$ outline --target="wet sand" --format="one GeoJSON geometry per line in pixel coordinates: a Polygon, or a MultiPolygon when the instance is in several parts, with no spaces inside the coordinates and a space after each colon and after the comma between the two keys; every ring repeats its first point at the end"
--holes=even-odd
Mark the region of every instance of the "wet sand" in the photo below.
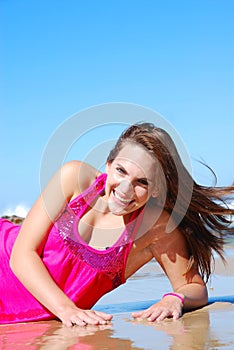
{"type": "Polygon", "coordinates": [[[37,322],[9,325],[0,325],[0,350],[35,349],[61,350],[66,349],[94,350],[121,349],[126,350],[130,349],[159,350],[169,349],[173,350],[212,349],[234,349],[234,329],[233,325],[234,313],[234,255],[232,249],[228,255],[228,262],[226,268],[222,265],[221,261],[217,259],[215,273],[208,285],[210,304],[200,309],[185,313],[177,322],[169,319],[159,323],[150,323],[146,321],[137,322],[132,319],[131,311],[147,307],[154,301],[158,300],[163,293],[169,290],[168,281],[155,263],[150,263],[142,269],[123,286],[102,298],[97,304],[95,308],[114,314],[113,321],[106,326],[88,326],[83,328],[76,326],[71,328],[67,328],[57,321],[37,322]]]}
{"type": "Polygon", "coordinates": [[[79,327],[67,328],[57,321],[28,323],[23,324],[0,326],[0,339],[1,349],[7,350],[18,349],[45,349],[52,350],[75,349],[88,350],[113,349],[146,349],[150,350],[161,349],[185,350],[194,349],[234,349],[233,321],[234,315],[234,304],[226,302],[217,302],[195,311],[184,314],[179,320],[175,321],[168,319],[159,323],[149,323],[145,321],[139,322],[133,321],[129,313],[115,314],[113,322],[106,326],[88,326],[84,328],[79,327]]]}

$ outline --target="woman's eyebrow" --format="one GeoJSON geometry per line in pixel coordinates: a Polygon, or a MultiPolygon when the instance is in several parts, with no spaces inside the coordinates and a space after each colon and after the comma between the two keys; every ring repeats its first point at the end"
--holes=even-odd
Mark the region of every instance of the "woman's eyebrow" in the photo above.
{"type": "MultiPolygon", "coordinates": [[[[148,177],[141,177],[137,178],[137,181],[146,181],[147,183],[151,183],[154,181],[151,179],[146,178],[148,177]]],[[[116,166],[121,168],[128,176],[129,173],[128,172],[122,164],[118,163],[116,163],[116,166]]]]}
{"type": "Polygon", "coordinates": [[[120,167],[127,172],[127,171],[124,166],[120,163],[116,163],[116,166],[120,167]]]}
{"type": "Polygon", "coordinates": [[[136,180],[140,181],[144,181],[148,183],[148,184],[153,182],[154,181],[145,177],[142,178],[139,178],[136,180]]]}

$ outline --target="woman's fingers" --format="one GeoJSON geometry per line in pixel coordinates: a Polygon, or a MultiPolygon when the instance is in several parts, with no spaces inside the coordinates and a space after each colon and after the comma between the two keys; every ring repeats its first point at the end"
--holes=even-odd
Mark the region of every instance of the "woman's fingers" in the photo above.
{"type": "Polygon", "coordinates": [[[113,315],[104,313],[105,312],[95,311],[94,312],[95,314],[103,318],[104,320],[109,321],[113,318],[113,315]]]}
{"type": "Polygon", "coordinates": [[[182,314],[182,307],[180,303],[167,303],[163,300],[158,303],[153,305],[149,308],[145,310],[138,312],[133,312],[132,315],[135,318],[139,320],[146,319],[151,322],[157,321],[158,322],[163,320],[166,318],[171,317],[175,320],[177,320],[182,314]]]}
{"type": "Polygon", "coordinates": [[[143,319],[148,319],[152,313],[153,312],[149,309],[147,309],[141,312],[136,312],[132,313],[132,315],[134,318],[143,319]]]}
{"type": "Polygon", "coordinates": [[[153,312],[149,318],[147,319],[152,322],[157,321],[159,322],[164,320],[165,318],[170,317],[170,312],[166,310],[157,310],[157,312],[153,312]]]}
{"type": "Polygon", "coordinates": [[[175,310],[172,314],[173,320],[175,320],[179,319],[182,315],[182,311],[175,310]]]}
{"type": "Polygon", "coordinates": [[[106,323],[112,319],[112,315],[108,315],[108,314],[96,311],[90,310],[81,310],[76,313],[76,315],[71,316],[71,320],[69,326],[72,325],[84,326],[89,325],[105,325],[106,323]]]}
{"type": "Polygon", "coordinates": [[[157,309],[148,309],[141,313],[134,313],[133,316],[134,318],[141,319],[146,319],[151,322],[158,321],[160,321],[164,319],[169,316],[169,312],[159,308],[157,309]]]}

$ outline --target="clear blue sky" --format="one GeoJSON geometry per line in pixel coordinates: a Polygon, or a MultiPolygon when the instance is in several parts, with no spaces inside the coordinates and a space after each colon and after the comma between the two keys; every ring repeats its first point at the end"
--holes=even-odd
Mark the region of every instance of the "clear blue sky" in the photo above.
{"type": "Polygon", "coordinates": [[[0,0],[1,59],[0,63],[1,83],[0,87],[1,99],[1,185],[0,214],[10,208],[15,208],[18,204],[30,207],[40,192],[39,179],[40,162],[46,145],[52,134],[63,121],[81,110],[103,103],[116,102],[126,102],[142,105],[158,112],[171,123],[181,136],[194,163],[195,176],[205,184],[211,184],[208,172],[196,163],[195,159],[202,159],[214,169],[218,177],[218,185],[228,185],[234,180],[233,137],[234,127],[234,2],[226,0],[198,0],[194,1],[154,0],[82,0],[0,0]]]}

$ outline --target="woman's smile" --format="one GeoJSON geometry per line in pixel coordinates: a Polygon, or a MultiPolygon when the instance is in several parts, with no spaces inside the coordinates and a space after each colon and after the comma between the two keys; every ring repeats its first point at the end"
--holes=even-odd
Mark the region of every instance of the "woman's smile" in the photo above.
{"type": "Polygon", "coordinates": [[[131,198],[127,198],[121,193],[117,190],[115,190],[117,189],[113,190],[111,194],[112,194],[114,201],[116,201],[121,204],[121,205],[126,206],[133,202],[134,200],[131,198]]]}
{"type": "Polygon", "coordinates": [[[131,212],[144,205],[152,194],[155,187],[155,159],[141,146],[131,143],[127,143],[120,151],[116,158],[112,162],[107,164],[106,170],[107,174],[106,189],[106,197],[110,211],[114,214],[119,215],[124,215],[131,212]]]}

